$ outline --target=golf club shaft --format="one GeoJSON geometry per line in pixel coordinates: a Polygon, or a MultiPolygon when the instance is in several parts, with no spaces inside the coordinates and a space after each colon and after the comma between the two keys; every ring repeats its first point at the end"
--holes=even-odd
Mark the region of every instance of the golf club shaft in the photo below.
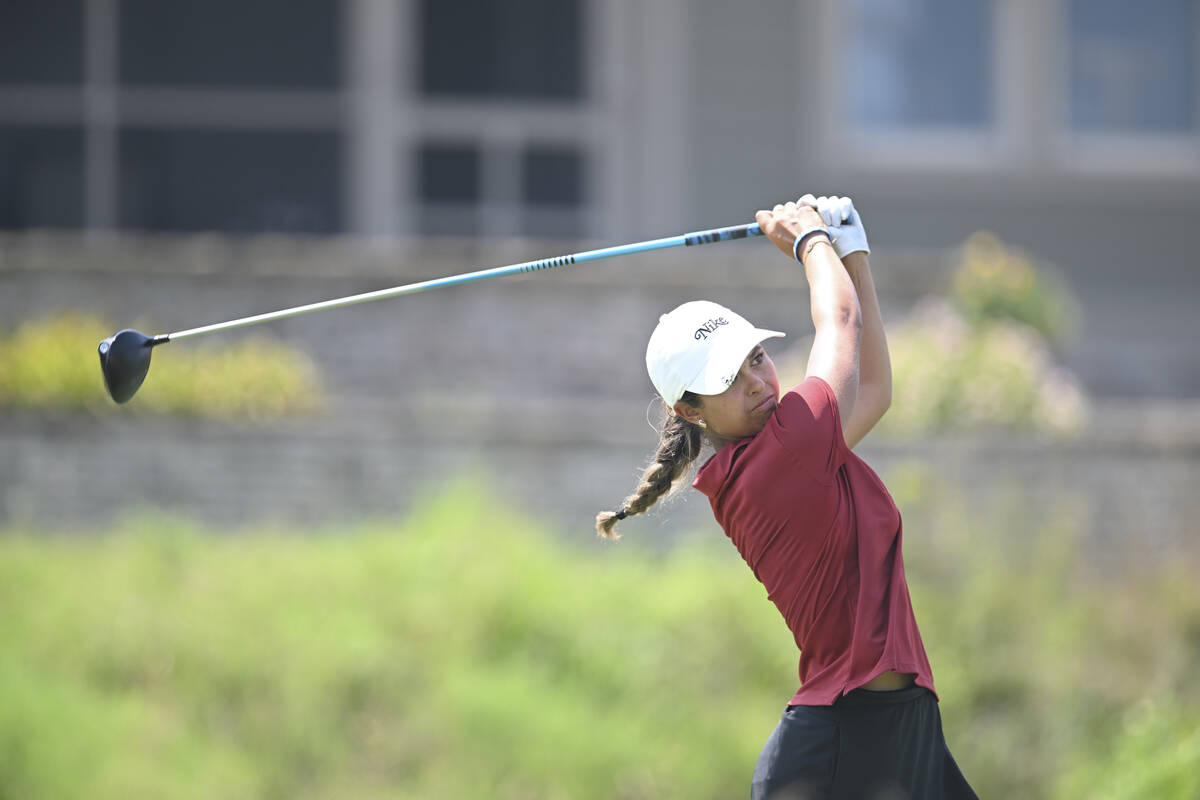
{"type": "Polygon", "coordinates": [[[154,344],[296,316],[311,312],[353,305],[366,302],[507,275],[543,270],[567,264],[575,264],[643,252],[680,246],[693,246],[763,235],[757,223],[741,225],[695,232],[664,238],[591,250],[547,259],[536,260],[435,279],[319,302],[156,336],[154,344]]]}

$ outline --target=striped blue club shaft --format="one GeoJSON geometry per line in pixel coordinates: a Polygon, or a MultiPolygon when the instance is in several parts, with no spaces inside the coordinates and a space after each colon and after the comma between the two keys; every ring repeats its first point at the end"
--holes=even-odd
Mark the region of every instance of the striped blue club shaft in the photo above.
{"type": "Polygon", "coordinates": [[[608,247],[545,259],[519,263],[425,281],[324,301],[161,335],[154,337],[156,344],[223,330],[248,326],[323,310],[343,307],[372,301],[509,275],[539,271],[570,264],[575,264],[681,246],[694,246],[759,236],[764,234],[756,222],[741,225],[694,232],[676,236],[608,247]]]}

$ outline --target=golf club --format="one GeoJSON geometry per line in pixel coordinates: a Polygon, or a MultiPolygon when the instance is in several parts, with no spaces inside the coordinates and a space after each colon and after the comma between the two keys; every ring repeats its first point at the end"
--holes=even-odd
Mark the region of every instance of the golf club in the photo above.
{"type": "Polygon", "coordinates": [[[134,329],[124,329],[101,341],[98,348],[101,367],[108,393],[116,403],[126,403],[142,385],[149,368],[152,348],[171,341],[232,328],[243,327],[313,312],[512,274],[540,271],[567,264],[573,264],[679,246],[693,246],[763,235],[757,222],[741,225],[688,233],[676,236],[608,247],[551,258],[519,263],[404,285],[285,309],[165,334],[150,336],[134,329]]]}

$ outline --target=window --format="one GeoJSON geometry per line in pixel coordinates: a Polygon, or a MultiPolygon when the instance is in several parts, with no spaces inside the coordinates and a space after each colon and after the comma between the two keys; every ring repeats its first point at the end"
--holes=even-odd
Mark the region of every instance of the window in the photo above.
{"type": "Polygon", "coordinates": [[[580,98],[583,94],[582,19],[581,0],[525,0],[515,3],[492,0],[421,0],[419,12],[422,49],[420,83],[422,93],[430,97],[517,98],[567,100],[580,98]]]}
{"type": "Polygon", "coordinates": [[[286,232],[291,233],[332,233],[340,230],[339,175],[339,143],[337,135],[324,133],[228,132],[137,129],[121,131],[119,143],[121,178],[121,227],[157,231],[222,231],[230,233],[286,232]]]}
{"type": "Polygon", "coordinates": [[[80,129],[49,127],[0,128],[0,228],[77,227],[82,225],[83,165],[83,134],[80,129]]]}
{"type": "Polygon", "coordinates": [[[530,147],[524,152],[522,166],[523,200],[526,205],[544,207],[576,208],[583,204],[583,157],[577,149],[564,147],[530,147]]]}
{"type": "Polygon", "coordinates": [[[414,217],[419,231],[436,234],[501,236],[520,235],[579,236],[588,231],[588,161],[594,146],[583,50],[585,0],[524,0],[516,4],[493,0],[462,0],[456,3],[417,0],[413,40],[418,49],[416,91],[404,97],[419,128],[411,145],[413,185],[405,189],[416,202],[414,217]]]}
{"type": "Polygon", "coordinates": [[[518,232],[527,235],[577,236],[584,234],[585,174],[585,156],[579,148],[569,145],[530,145],[520,150],[502,147],[488,152],[478,143],[460,144],[427,141],[415,150],[416,193],[421,203],[419,223],[423,233],[451,235],[491,234],[508,235],[518,232]],[[492,169],[489,175],[484,174],[485,167],[492,169]]]}
{"type": "Polygon", "coordinates": [[[851,0],[846,5],[851,54],[843,61],[848,66],[849,118],[856,127],[870,129],[917,128],[981,128],[990,124],[992,116],[992,95],[990,82],[992,29],[990,0],[851,0]]]}
{"type": "Polygon", "coordinates": [[[482,155],[478,146],[473,144],[429,143],[417,147],[416,156],[417,195],[420,201],[418,226],[422,233],[437,235],[470,235],[479,233],[482,186],[482,155]]]}
{"type": "Polygon", "coordinates": [[[522,201],[525,208],[521,225],[525,235],[538,236],[569,237],[583,235],[586,229],[583,211],[585,200],[585,158],[579,149],[567,146],[538,146],[530,146],[523,152],[521,161],[522,201]]]}
{"type": "Polygon", "coordinates": [[[1074,130],[1088,132],[1141,132],[1176,133],[1197,130],[1197,40],[1200,27],[1195,0],[1149,0],[1133,6],[1116,0],[1069,0],[1069,54],[1070,124],[1074,130]]]}
{"type": "Polygon", "coordinates": [[[330,89],[340,84],[340,15],[337,0],[203,0],[122,0],[120,8],[120,77],[125,85],[155,85],[330,89]]]}
{"type": "Polygon", "coordinates": [[[427,144],[422,146],[418,154],[419,182],[419,195],[423,201],[435,203],[477,203],[481,197],[480,154],[477,147],[469,145],[427,144]]]}
{"type": "Polygon", "coordinates": [[[24,2],[0,2],[0,29],[3,33],[3,44],[0,48],[0,84],[78,84],[82,82],[83,66],[83,0],[28,0],[24,2]]]}

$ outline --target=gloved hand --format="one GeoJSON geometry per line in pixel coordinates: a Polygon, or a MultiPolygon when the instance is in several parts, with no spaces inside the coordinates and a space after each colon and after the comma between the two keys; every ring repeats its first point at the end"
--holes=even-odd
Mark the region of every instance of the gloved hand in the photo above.
{"type": "Polygon", "coordinates": [[[849,197],[815,197],[809,193],[799,199],[799,204],[812,206],[817,209],[830,233],[832,242],[839,257],[844,257],[855,252],[870,252],[862,220],[849,197]]]}

